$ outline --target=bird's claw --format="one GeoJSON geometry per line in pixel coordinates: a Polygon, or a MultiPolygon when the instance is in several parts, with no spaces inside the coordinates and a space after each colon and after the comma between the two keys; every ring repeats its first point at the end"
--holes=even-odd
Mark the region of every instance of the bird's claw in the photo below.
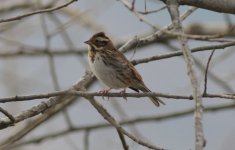
{"type": "Polygon", "coordinates": [[[123,90],[119,93],[123,95],[121,96],[127,101],[126,93],[126,89],[123,90]]]}
{"type": "MultiPolygon", "coordinates": [[[[112,88],[110,88],[108,89],[99,91],[99,92],[102,96],[103,101],[104,100],[104,96],[107,95],[112,88]]],[[[109,100],[109,95],[108,98],[109,100]]]]}

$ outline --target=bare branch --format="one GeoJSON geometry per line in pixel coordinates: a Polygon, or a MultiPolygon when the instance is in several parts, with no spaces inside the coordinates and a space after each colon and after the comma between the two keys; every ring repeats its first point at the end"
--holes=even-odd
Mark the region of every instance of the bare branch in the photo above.
{"type": "MultiPolygon", "coordinates": [[[[15,121],[15,123],[17,123],[26,119],[29,118],[33,117],[42,113],[47,110],[47,109],[52,107],[61,102],[71,98],[73,98],[75,97],[70,95],[66,95],[66,93],[65,93],[64,94],[56,97],[53,97],[48,100],[44,102],[42,102],[36,106],[32,107],[32,108],[22,112],[15,116],[14,115],[15,121]]],[[[79,82],[72,86],[70,90],[75,90],[79,91],[80,90],[84,90],[85,87],[91,82],[92,82],[92,78],[94,78],[94,76],[90,73],[86,73],[82,79],[79,82]]],[[[11,125],[11,121],[10,120],[6,118],[2,118],[0,121],[0,129],[6,128],[7,127],[11,125]]],[[[64,91],[61,93],[66,92],[64,91]]],[[[17,97],[16,98],[17,100],[17,97]]]]}
{"type": "MultiPolygon", "coordinates": [[[[179,51],[173,52],[171,52],[167,54],[158,55],[149,57],[147,58],[145,58],[134,60],[132,62],[134,65],[142,63],[146,63],[152,61],[163,59],[171,58],[177,56],[182,56],[183,54],[183,53],[180,49],[179,51]]],[[[230,42],[228,43],[220,44],[216,45],[212,45],[204,46],[193,48],[191,49],[191,53],[199,52],[204,51],[216,49],[221,49],[221,50],[227,47],[230,47],[235,45],[235,42],[230,42]]]]}
{"type": "Polygon", "coordinates": [[[182,5],[187,5],[194,6],[199,8],[203,8],[205,9],[214,11],[224,13],[228,13],[235,14],[235,2],[232,0],[203,0],[199,1],[191,0],[179,0],[179,4],[182,5]]]}
{"type": "MultiPolygon", "coordinates": [[[[193,99],[192,95],[187,96],[185,95],[180,95],[168,94],[152,92],[140,93],[124,93],[124,94],[119,92],[115,93],[107,93],[103,94],[98,92],[87,92],[71,90],[64,90],[66,91],[61,91],[43,94],[30,95],[26,96],[17,96],[5,98],[1,98],[0,101],[0,103],[12,102],[23,101],[28,101],[38,99],[54,97],[59,96],[79,96],[84,97],[91,96],[110,97],[134,97],[138,98],[143,97],[155,97],[153,96],[166,98],[173,99],[182,99],[191,100],[193,99]]],[[[231,94],[211,94],[207,93],[206,95],[203,95],[203,97],[208,98],[216,98],[233,99],[231,100],[235,99],[235,96],[231,94]]]]}
{"type": "MultiPolygon", "coordinates": [[[[7,6],[3,5],[0,6],[0,14],[9,13],[9,12],[12,13],[14,11],[18,11],[24,9],[31,9],[35,7],[35,4],[30,2],[33,2],[31,1],[23,1],[25,2],[15,3],[12,5],[7,6]]],[[[52,7],[54,4],[54,2],[52,1],[46,4],[42,7],[40,7],[40,9],[44,9],[52,7]]]]}
{"type": "Polygon", "coordinates": [[[10,120],[12,124],[13,126],[15,121],[14,115],[13,117],[9,112],[4,109],[0,107],[0,112],[1,112],[10,119],[10,120]]]}
{"type": "Polygon", "coordinates": [[[163,29],[162,29],[159,27],[150,22],[150,21],[137,12],[136,10],[131,8],[131,4],[126,0],[120,0],[124,5],[127,8],[138,18],[139,18],[140,21],[143,22],[148,25],[155,30],[159,30],[164,33],[172,36],[179,36],[190,39],[199,40],[213,39],[218,38],[224,36],[219,34],[211,35],[205,35],[207,36],[199,35],[193,35],[182,33],[177,31],[175,32],[176,31],[171,31],[163,29]]]}
{"type": "Polygon", "coordinates": [[[89,150],[89,137],[90,133],[89,135],[90,131],[91,130],[85,130],[84,137],[84,150],[89,150]]]}
{"type": "Polygon", "coordinates": [[[50,12],[66,7],[72,3],[78,0],[72,0],[62,5],[55,7],[42,10],[40,10],[32,12],[17,16],[10,18],[4,19],[0,19],[0,23],[14,21],[22,19],[26,17],[27,17],[37,14],[45,13],[50,12]]]}
{"type": "Polygon", "coordinates": [[[129,147],[122,132],[117,129],[117,132],[121,141],[122,145],[124,150],[128,150],[129,148],[129,147]]]}
{"type": "MultiPolygon", "coordinates": [[[[74,129],[68,129],[62,130],[56,133],[49,133],[45,135],[32,139],[12,145],[12,148],[22,146],[28,144],[40,143],[48,139],[59,137],[68,134],[76,132],[86,131],[90,131],[102,129],[112,127],[109,123],[99,123],[101,124],[88,125],[77,127],[72,128],[74,129]]],[[[184,117],[190,115],[194,113],[194,108],[190,108],[190,109],[183,110],[175,112],[168,113],[160,115],[156,115],[144,117],[140,117],[127,120],[123,121],[120,121],[120,125],[129,125],[135,123],[135,124],[142,123],[167,121],[167,120],[181,118],[179,117],[184,117]]],[[[233,109],[235,108],[235,104],[225,104],[227,105],[222,105],[212,106],[206,107],[204,110],[205,113],[217,112],[227,110],[233,109]]]]}
{"type": "Polygon", "coordinates": [[[206,94],[207,92],[207,76],[210,62],[215,51],[216,50],[213,50],[210,55],[208,59],[208,61],[206,67],[205,75],[204,82],[204,90],[203,94],[206,94]]]}
{"type": "MultiPolygon", "coordinates": [[[[15,125],[14,129],[1,140],[0,145],[0,150],[7,150],[28,144],[37,144],[50,138],[54,138],[62,136],[69,142],[69,146],[74,145],[70,138],[65,136],[70,133],[78,131],[83,132],[83,139],[84,149],[88,150],[92,141],[90,136],[95,130],[111,128],[117,131],[120,140],[119,144],[122,149],[126,150],[134,145],[128,142],[135,141],[135,145],[142,146],[146,148],[161,149],[150,144],[146,137],[145,132],[138,132],[136,125],[158,122],[185,116],[195,114],[194,119],[196,140],[195,145],[195,150],[201,150],[205,144],[202,126],[202,114],[215,111],[234,109],[235,95],[231,85],[235,77],[231,77],[234,73],[230,66],[226,66],[227,71],[223,79],[217,76],[216,72],[211,71],[212,67],[226,62],[232,60],[235,43],[235,32],[232,18],[227,14],[224,20],[217,24],[196,22],[185,26],[184,31],[181,22],[198,9],[195,7],[189,7],[179,18],[179,14],[178,6],[188,3],[193,6],[205,5],[199,8],[220,10],[232,7],[234,2],[226,2],[217,8],[219,0],[215,0],[215,6],[207,6],[212,3],[207,0],[198,3],[190,0],[162,0],[168,4],[159,6],[158,2],[152,1],[121,0],[116,4],[121,4],[129,10],[129,14],[134,14],[134,18],[145,24],[149,31],[139,34],[140,30],[136,30],[136,35],[123,34],[115,43],[115,47],[119,48],[123,53],[133,51],[149,52],[149,58],[142,55],[141,59],[132,60],[133,65],[181,56],[186,60],[187,67],[193,92],[189,94],[155,93],[157,92],[143,93],[111,93],[103,94],[95,92],[87,92],[85,88],[89,88],[96,79],[91,73],[69,88],[62,91],[59,88],[59,82],[57,78],[56,65],[53,59],[58,58],[59,62],[70,57],[78,61],[81,70],[85,70],[87,61],[84,56],[87,55],[87,50],[80,43],[86,36],[87,32],[91,33],[103,31],[110,35],[115,35],[117,31],[104,28],[108,25],[98,21],[96,17],[104,12],[102,6],[113,5],[113,3],[109,3],[99,6],[87,1],[88,7],[72,9],[68,6],[77,0],[65,0],[61,1],[51,0],[40,6],[36,6],[36,2],[28,2],[28,0],[22,0],[24,1],[15,3],[4,1],[0,7],[0,12],[2,19],[0,17],[0,33],[2,33],[0,40],[1,49],[0,57],[4,63],[17,59],[24,61],[25,58],[30,61],[36,57],[41,60],[41,56],[48,58],[50,67],[51,76],[56,90],[50,92],[26,95],[16,91],[23,96],[4,97],[0,98],[0,103],[12,103],[8,105],[19,103],[29,103],[23,101],[35,100],[29,104],[35,103],[29,108],[23,108],[11,114],[11,111],[0,108],[0,113],[3,113],[0,119],[0,129],[9,128],[2,131],[4,135],[5,130],[12,130],[8,127],[15,125]],[[33,131],[37,134],[35,130],[55,116],[62,115],[62,111],[84,98],[87,98],[90,103],[108,122],[80,125],[75,126],[70,122],[72,118],[65,113],[66,128],[53,133],[44,133],[35,138],[30,135],[33,131]],[[169,104],[159,109],[150,108],[160,113],[142,117],[129,115],[131,110],[127,109],[127,113],[122,107],[129,107],[129,101],[127,106],[115,105],[122,101],[124,97],[134,97],[134,100],[145,100],[140,97],[158,96],[162,98],[169,104]],[[179,111],[173,111],[166,113],[161,113],[161,111],[169,106],[172,101],[181,103],[195,104],[195,108],[185,108],[179,111]],[[101,105],[94,98],[100,98],[101,96],[106,98],[113,97],[109,99],[114,109],[115,116],[120,120],[115,118],[101,105]],[[37,30],[39,25],[30,16],[40,14],[50,18],[46,20],[41,19],[45,42],[45,46],[39,43],[43,34],[37,30]],[[191,53],[197,52],[196,56],[200,56],[213,51],[204,66],[198,58],[192,59],[191,53]],[[165,11],[159,12],[167,7],[173,21],[168,25],[162,26],[161,17],[167,17],[165,11]],[[213,104],[215,99],[227,105],[220,105],[205,107],[202,113],[202,103],[205,99],[213,104]],[[193,61],[205,74],[197,80],[195,76],[193,61]],[[210,93],[210,87],[208,87],[208,79],[212,79],[218,86],[215,93],[210,93]],[[212,56],[215,50],[222,50],[219,57],[212,63],[212,56]],[[198,83],[202,81],[205,75],[204,93],[200,93],[198,83]],[[190,40],[189,44],[196,47],[190,49],[187,43],[189,38],[190,40]],[[30,120],[30,123],[20,126],[19,122],[25,123],[30,120]],[[152,48],[157,48],[151,56],[152,48]],[[177,38],[182,47],[176,42],[177,38]],[[164,50],[157,50],[163,46],[164,50]],[[169,50],[174,50],[174,52],[165,52],[169,50]],[[79,30],[78,35],[73,34],[79,30]],[[232,4],[231,6],[224,6],[227,4],[232,4]],[[28,135],[30,139],[24,139],[28,135]],[[153,16],[158,17],[153,20],[153,16]],[[24,28],[25,25],[30,28],[24,28]],[[34,46],[38,44],[41,46],[34,46]]],[[[12,78],[3,76],[5,82],[17,83],[10,80],[12,78]]],[[[31,85],[34,81],[35,76],[30,76],[30,80],[26,81],[31,85]]],[[[111,21],[107,18],[107,15],[103,15],[101,20],[111,21]]],[[[72,70],[75,65],[73,61],[69,61],[72,70]]],[[[62,63],[60,70],[67,65],[62,63]]],[[[4,71],[11,70],[15,68],[6,68],[4,71]]],[[[191,18],[186,24],[195,19],[191,18]]],[[[37,86],[35,86],[30,89],[37,89],[37,86]]],[[[170,59],[174,64],[175,59],[170,59]]],[[[46,72],[44,67],[42,73],[46,72]]],[[[225,10],[233,12],[235,10],[225,10]]],[[[9,84],[3,84],[4,87],[9,84]]],[[[79,148],[75,146],[70,148],[79,148]]]]}
{"type": "Polygon", "coordinates": [[[163,10],[167,8],[168,7],[164,6],[156,10],[146,11],[142,12],[144,11],[138,11],[138,13],[145,15],[149,14],[156,13],[163,10]]]}
{"type": "MultiPolygon", "coordinates": [[[[201,95],[199,86],[198,81],[196,77],[195,70],[193,64],[193,60],[191,52],[187,43],[187,38],[182,36],[178,36],[178,39],[181,45],[182,50],[187,67],[188,73],[189,78],[190,78],[192,89],[192,94],[195,101],[195,133],[196,139],[195,146],[195,150],[202,150],[204,146],[204,141],[205,143],[203,128],[202,120],[203,112],[202,97],[201,95]]],[[[179,5],[177,1],[178,0],[167,0],[167,4],[168,10],[171,16],[172,21],[175,26],[175,30],[183,33],[184,32],[183,29],[181,22],[179,18],[179,5]]]]}
{"type": "Polygon", "coordinates": [[[123,134],[124,134],[137,143],[148,148],[155,150],[164,150],[163,148],[157,147],[141,140],[139,139],[138,139],[129,133],[123,128],[121,126],[110,114],[105,108],[92,97],[87,97],[87,99],[95,108],[104,118],[106,120],[120,132],[123,134]]]}

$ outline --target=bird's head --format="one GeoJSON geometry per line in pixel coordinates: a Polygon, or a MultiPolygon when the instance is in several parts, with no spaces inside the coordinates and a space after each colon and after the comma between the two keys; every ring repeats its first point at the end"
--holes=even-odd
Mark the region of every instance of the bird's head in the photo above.
{"type": "Polygon", "coordinates": [[[89,40],[84,42],[85,43],[92,47],[94,47],[96,49],[104,48],[105,47],[112,43],[110,39],[106,36],[104,32],[101,32],[94,34],[89,40]]]}

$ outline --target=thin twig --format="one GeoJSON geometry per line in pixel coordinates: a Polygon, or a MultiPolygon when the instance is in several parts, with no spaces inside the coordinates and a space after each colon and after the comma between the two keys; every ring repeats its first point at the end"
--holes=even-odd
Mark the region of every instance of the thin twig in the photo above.
{"type": "MultiPolygon", "coordinates": [[[[214,73],[209,70],[208,69],[208,74],[207,76],[218,85],[219,85],[225,89],[228,93],[233,93],[232,87],[227,83],[223,81],[223,79],[218,76],[218,75],[214,73]]],[[[206,68],[203,64],[198,58],[194,58],[195,65],[199,68],[202,72],[206,70],[206,68]]],[[[179,50],[178,49],[178,48],[170,43],[169,43],[164,46],[166,46],[170,49],[174,50],[175,51],[179,50]]],[[[230,50],[226,51],[222,54],[227,54],[229,52],[231,53],[232,51],[228,51],[230,50]]],[[[225,57],[226,59],[226,56],[223,56],[223,55],[219,57],[223,58],[225,57]]],[[[212,69],[213,65],[213,63],[211,66],[212,69]]],[[[216,59],[215,60],[215,61],[219,59],[218,58],[216,59]]]]}
{"type": "MultiPolygon", "coordinates": [[[[68,95],[59,95],[61,96],[53,97],[51,98],[46,101],[42,102],[41,103],[37,105],[14,116],[15,120],[15,123],[17,123],[26,119],[29,118],[33,117],[40,114],[44,112],[48,109],[54,106],[64,100],[64,101],[67,100],[77,98],[76,96],[68,95]]],[[[70,90],[78,90],[76,91],[84,90],[84,88],[85,88],[93,82],[94,76],[90,73],[87,72],[80,81],[71,87],[70,90]]],[[[0,129],[2,129],[6,128],[10,125],[11,121],[10,122],[8,118],[1,118],[0,123],[0,129]]]]}
{"type": "Polygon", "coordinates": [[[145,147],[155,150],[164,150],[163,148],[157,147],[141,140],[136,138],[136,137],[131,134],[128,132],[123,128],[121,126],[110,114],[105,108],[92,97],[86,97],[87,99],[95,108],[104,118],[106,120],[120,132],[123,134],[124,134],[131,139],[137,143],[145,147]]]}
{"type": "Polygon", "coordinates": [[[210,62],[215,51],[216,50],[213,50],[210,55],[208,59],[208,61],[206,67],[205,75],[204,80],[204,90],[203,95],[207,93],[207,76],[210,62]]]}
{"type": "Polygon", "coordinates": [[[85,130],[84,137],[84,150],[89,150],[89,140],[90,130],[85,130]]]}
{"type": "MultiPolygon", "coordinates": [[[[32,131],[49,119],[56,115],[61,110],[67,106],[68,105],[72,103],[76,98],[71,97],[71,98],[66,99],[61,101],[62,102],[56,105],[58,106],[50,108],[49,108],[43,112],[43,114],[32,121],[28,124],[22,129],[19,130],[9,137],[5,139],[5,140],[0,143],[0,149],[3,150],[9,150],[12,144],[18,141],[27,135],[32,131]]],[[[18,114],[18,118],[17,116],[15,116],[16,120],[20,119],[21,118],[18,114]]],[[[22,113],[23,116],[27,115],[27,111],[24,112],[26,113],[22,113]]],[[[34,106],[35,112],[37,108],[37,107],[34,106]]],[[[0,122],[0,127],[2,127],[2,125],[0,122]]],[[[28,117],[30,116],[25,116],[28,117]]],[[[25,119],[27,119],[26,117],[25,119]]]]}
{"type": "Polygon", "coordinates": [[[135,0],[132,0],[131,10],[132,9],[134,9],[135,5],[135,0]]]}
{"type": "MultiPolygon", "coordinates": [[[[114,97],[113,96],[111,104],[117,112],[117,115],[118,113],[120,119],[123,120],[129,120],[130,117],[129,116],[120,104],[118,100],[114,97]]],[[[135,125],[136,124],[130,124],[129,128],[132,133],[142,139],[146,139],[135,125]]]]}
{"type": "MultiPolygon", "coordinates": [[[[13,102],[25,101],[29,101],[38,99],[42,99],[47,98],[59,96],[80,96],[84,97],[88,96],[111,97],[123,97],[123,94],[119,92],[113,93],[105,93],[105,94],[97,92],[88,92],[69,90],[63,90],[65,91],[60,91],[48,93],[44,93],[32,95],[18,96],[9,97],[5,98],[0,98],[0,103],[13,102]]],[[[148,92],[144,93],[125,93],[124,96],[127,97],[134,97],[138,98],[143,97],[160,97],[172,99],[180,99],[191,100],[193,99],[192,95],[187,96],[185,95],[180,95],[168,94],[152,92],[148,92]]],[[[230,94],[206,94],[208,95],[203,95],[203,97],[208,98],[218,98],[231,99],[231,100],[235,99],[235,96],[234,96],[230,94]]]]}
{"type": "Polygon", "coordinates": [[[15,120],[14,116],[9,113],[9,112],[4,109],[0,107],[0,112],[1,112],[10,119],[12,125],[13,123],[14,125],[15,120]]]}
{"type": "MultiPolygon", "coordinates": [[[[178,56],[182,56],[183,54],[182,50],[178,50],[178,51],[167,53],[169,54],[163,54],[149,57],[140,59],[134,60],[132,62],[134,65],[142,63],[148,63],[148,62],[157,60],[166,59],[178,56]]],[[[235,45],[235,42],[228,42],[230,43],[226,43],[217,45],[212,45],[197,47],[193,48],[190,50],[191,52],[192,53],[211,50],[217,49],[215,50],[221,49],[221,50],[225,48],[230,47],[235,45]]]]}
{"type": "Polygon", "coordinates": [[[181,32],[175,31],[171,31],[163,29],[162,29],[151,22],[140,14],[134,9],[131,8],[131,4],[126,0],[120,0],[120,2],[122,2],[124,6],[130,10],[137,18],[139,18],[140,21],[143,22],[148,25],[155,30],[160,31],[166,34],[173,36],[178,36],[190,39],[200,40],[213,39],[218,38],[224,36],[220,34],[212,35],[196,35],[186,34],[181,32]]]}
{"type": "Polygon", "coordinates": [[[168,7],[164,6],[156,10],[146,11],[142,12],[144,11],[138,11],[138,13],[145,15],[155,13],[157,13],[167,8],[168,7]]]}
{"type": "Polygon", "coordinates": [[[32,12],[17,16],[10,18],[4,19],[0,19],[0,23],[14,21],[22,19],[26,17],[27,17],[37,14],[45,13],[50,12],[61,9],[62,8],[66,7],[72,3],[78,0],[72,0],[62,5],[56,7],[45,9],[32,12]]]}
{"type": "MultiPolygon", "coordinates": [[[[43,31],[43,32],[45,39],[45,49],[46,49],[48,53],[47,57],[48,56],[49,71],[51,76],[51,78],[54,88],[55,91],[59,91],[60,89],[60,87],[58,77],[56,71],[56,66],[55,62],[54,57],[51,53],[50,46],[51,48],[51,41],[53,37],[49,34],[49,30],[47,25],[46,22],[46,17],[43,13],[40,18],[41,20],[41,24],[43,31]]],[[[66,122],[71,129],[72,127],[72,122],[66,109],[63,110],[63,115],[65,119],[66,122]]],[[[66,39],[65,37],[64,41],[66,39]]]]}
{"type": "MultiPolygon", "coordinates": [[[[33,1],[16,1],[21,3],[9,3],[12,5],[4,5],[4,4],[0,6],[0,14],[2,15],[6,13],[18,12],[19,11],[23,9],[31,9],[35,7],[35,5],[33,1]]],[[[42,5],[44,6],[40,8],[42,9],[43,7],[43,9],[52,7],[54,5],[55,1],[48,1],[48,3],[44,5],[42,5]]]]}
{"type": "MultiPolygon", "coordinates": [[[[39,48],[31,47],[24,45],[22,49],[22,50],[10,52],[8,52],[12,50],[9,50],[4,52],[0,52],[0,57],[1,59],[5,59],[13,57],[20,57],[24,56],[39,57],[47,56],[48,54],[48,52],[43,48],[39,48]]],[[[139,42],[139,47],[147,46],[151,43],[152,44],[156,43],[154,41],[150,41],[143,43],[143,40],[138,38],[136,37],[138,36],[133,36],[135,37],[131,39],[126,42],[125,44],[122,42],[117,44],[120,45],[124,44],[121,48],[120,46],[119,50],[125,52],[130,49],[133,49],[139,42]]],[[[51,50],[50,54],[58,57],[72,55],[82,55],[87,53],[87,50],[83,48],[81,49],[74,49],[76,48],[68,50],[66,49],[55,49],[51,50]]],[[[229,42],[220,44],[209,45],[192,48],[191,51],[194,52],[204,51],[216,49],[223,49],[227,47],[230,47],[235,45],[235,41],[231,41],[233,42],[229,42]]],[[[154,56],[153,57],[157,58],[152,60],[157,60],[162,59],[169,58],[182,55],[182,51],[180,49],[179,51],[173,52],[166,54],[165,54],[154,56]]],[[[137,61],[141,63],[141,58],[140,61],[137,61]]]]}
{"type": "MultiPolygon", "coordinates": [[[[173,23],[169,23],[171,24],[164,26],[161,30],[157,31],[154,33],[146,37],[141,39],[142,42],[153,41],[157,39],[163,35],[165,30],[170,30],[174,28],[174,27],[173,23]]],[[[184,20],[189,16],[195,11],[198,9],[196,7],[192,7],[190,8],[183,13],[180,17],[180,21],[183,21],[184,20]]]]}
{"type": "Polygon", "coordinates": [[[42,28],[45,41],[45,49],[48,54],[47,56],[48,56],[49,71],[51,76],[51,78],[54,88],[54,90],[59,91],[57,90],[61,90],[60,89],[58,78],[56,72],[56,66],[55,64],[53,54],[52,56],[50,48],[51,46],[51,41],[52,37],[50,35],[48,30],[49,30],[47,25],[46,23],[45,16],[43,13],[40,18],[41,22],[41,24],[42,28]]]}
{"type": "Polygon", "coordinates": [[[144,4],[145,12],[147,12],[147,4],[146,0],[144,0],[144,4]]]}
{"type": "Polygon", "coordinates": [[[117,129],[117,132],[122,144],[122,146],[124,150],[128,150],[129,148],[129,147],[122,132],[117,129]]]}
{"type": "MultiPolygon", "coordinates": [[[[14,117],[17,120],[14,122],[19,122],[23,120],[37,115],[43,112],[44,115],[40,116],[34,121],[30,124],[29,124],[22,130],[21,130],[1,143],[0,145],[0,149],[3,150],[4,148],[9,149],[8,147],[26,135],[41,124],[52,117],[69,104],[70,104],[76,100],[78,98],[75,96],[59,96],[57,97],[53,97],[42,103],[33,107],[28,110],[22,112],[14,117]]],[[[88,86],[90,86],[93,81],[94,77],[91,73],[87,72],[86,73],[83,77],[83,78],[73,85],[70,89],[75,90],[83,90],[88,86]]],[[[1,118],[0,123],[0,128],[5,128],[9,126],[10,122],[5,118],[1,118]]]]}
{"type": "MultiPolygon", "coordinates": [[[[40,143],[49,139],[53,139],[57,137],[64,136],[71,133],[85,131],[86,133],[87,129],[89,132],[96,130],[98,130],[111,127],[112,126],[108,123],[101,123],[97,124],[87,125],[76,127],[75,127],[72,129],[67,129],[61,130],[56,133],[49,133],[45,135],[24,141],[12,145],[12,148],[17,147],[18,147],[29,144],[35,144],[40,143]]],[[[158,122],[167,121],[172,119],[176,119],[187,116],[193,114],[194,110],[194,108],[189,108],[191,109],[180,110],[182,111],[177,111],[160,115],[156,115],[141,117],[134,118],[123,121],[120,121],[120,125],[126,125],[142,123],[149,123],[154,122],[154,123],[158,122]]],[[[222,104],[224,105],[210,106],[206,107],[204,110],[205,113],[210,113],[227,110],[234,109],[235,105],[235,104],[222,104]]]]}

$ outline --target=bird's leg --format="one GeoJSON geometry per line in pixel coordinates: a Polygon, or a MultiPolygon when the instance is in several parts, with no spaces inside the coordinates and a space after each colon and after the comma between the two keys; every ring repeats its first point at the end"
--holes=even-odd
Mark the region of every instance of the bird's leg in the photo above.
{"type": "Polygon", "coordinates": [[[125,88],[119,93],[122,94],[123,97],[126,101],[127,99],[127,98],[125,94],[126,92],[126,88],[125,88]]]}
{"type": "Polygon", "coordinates": [[[99,91],[99,93],[106,94],[111,90],[113,89],[110,87],[108,89],[99,91]]]}
{"type": "MultiPolygon", "coordinates": [[[[108,92],[112,90],[112,88],[110,86],[108,89],[99,91],[99,93],[103,94],[102,95],[102,99],[104,99],[104,95],[108,93],[110,93],[108,92]]],[[[109,97],[108,98],[109,100],[109,97]]]]}

